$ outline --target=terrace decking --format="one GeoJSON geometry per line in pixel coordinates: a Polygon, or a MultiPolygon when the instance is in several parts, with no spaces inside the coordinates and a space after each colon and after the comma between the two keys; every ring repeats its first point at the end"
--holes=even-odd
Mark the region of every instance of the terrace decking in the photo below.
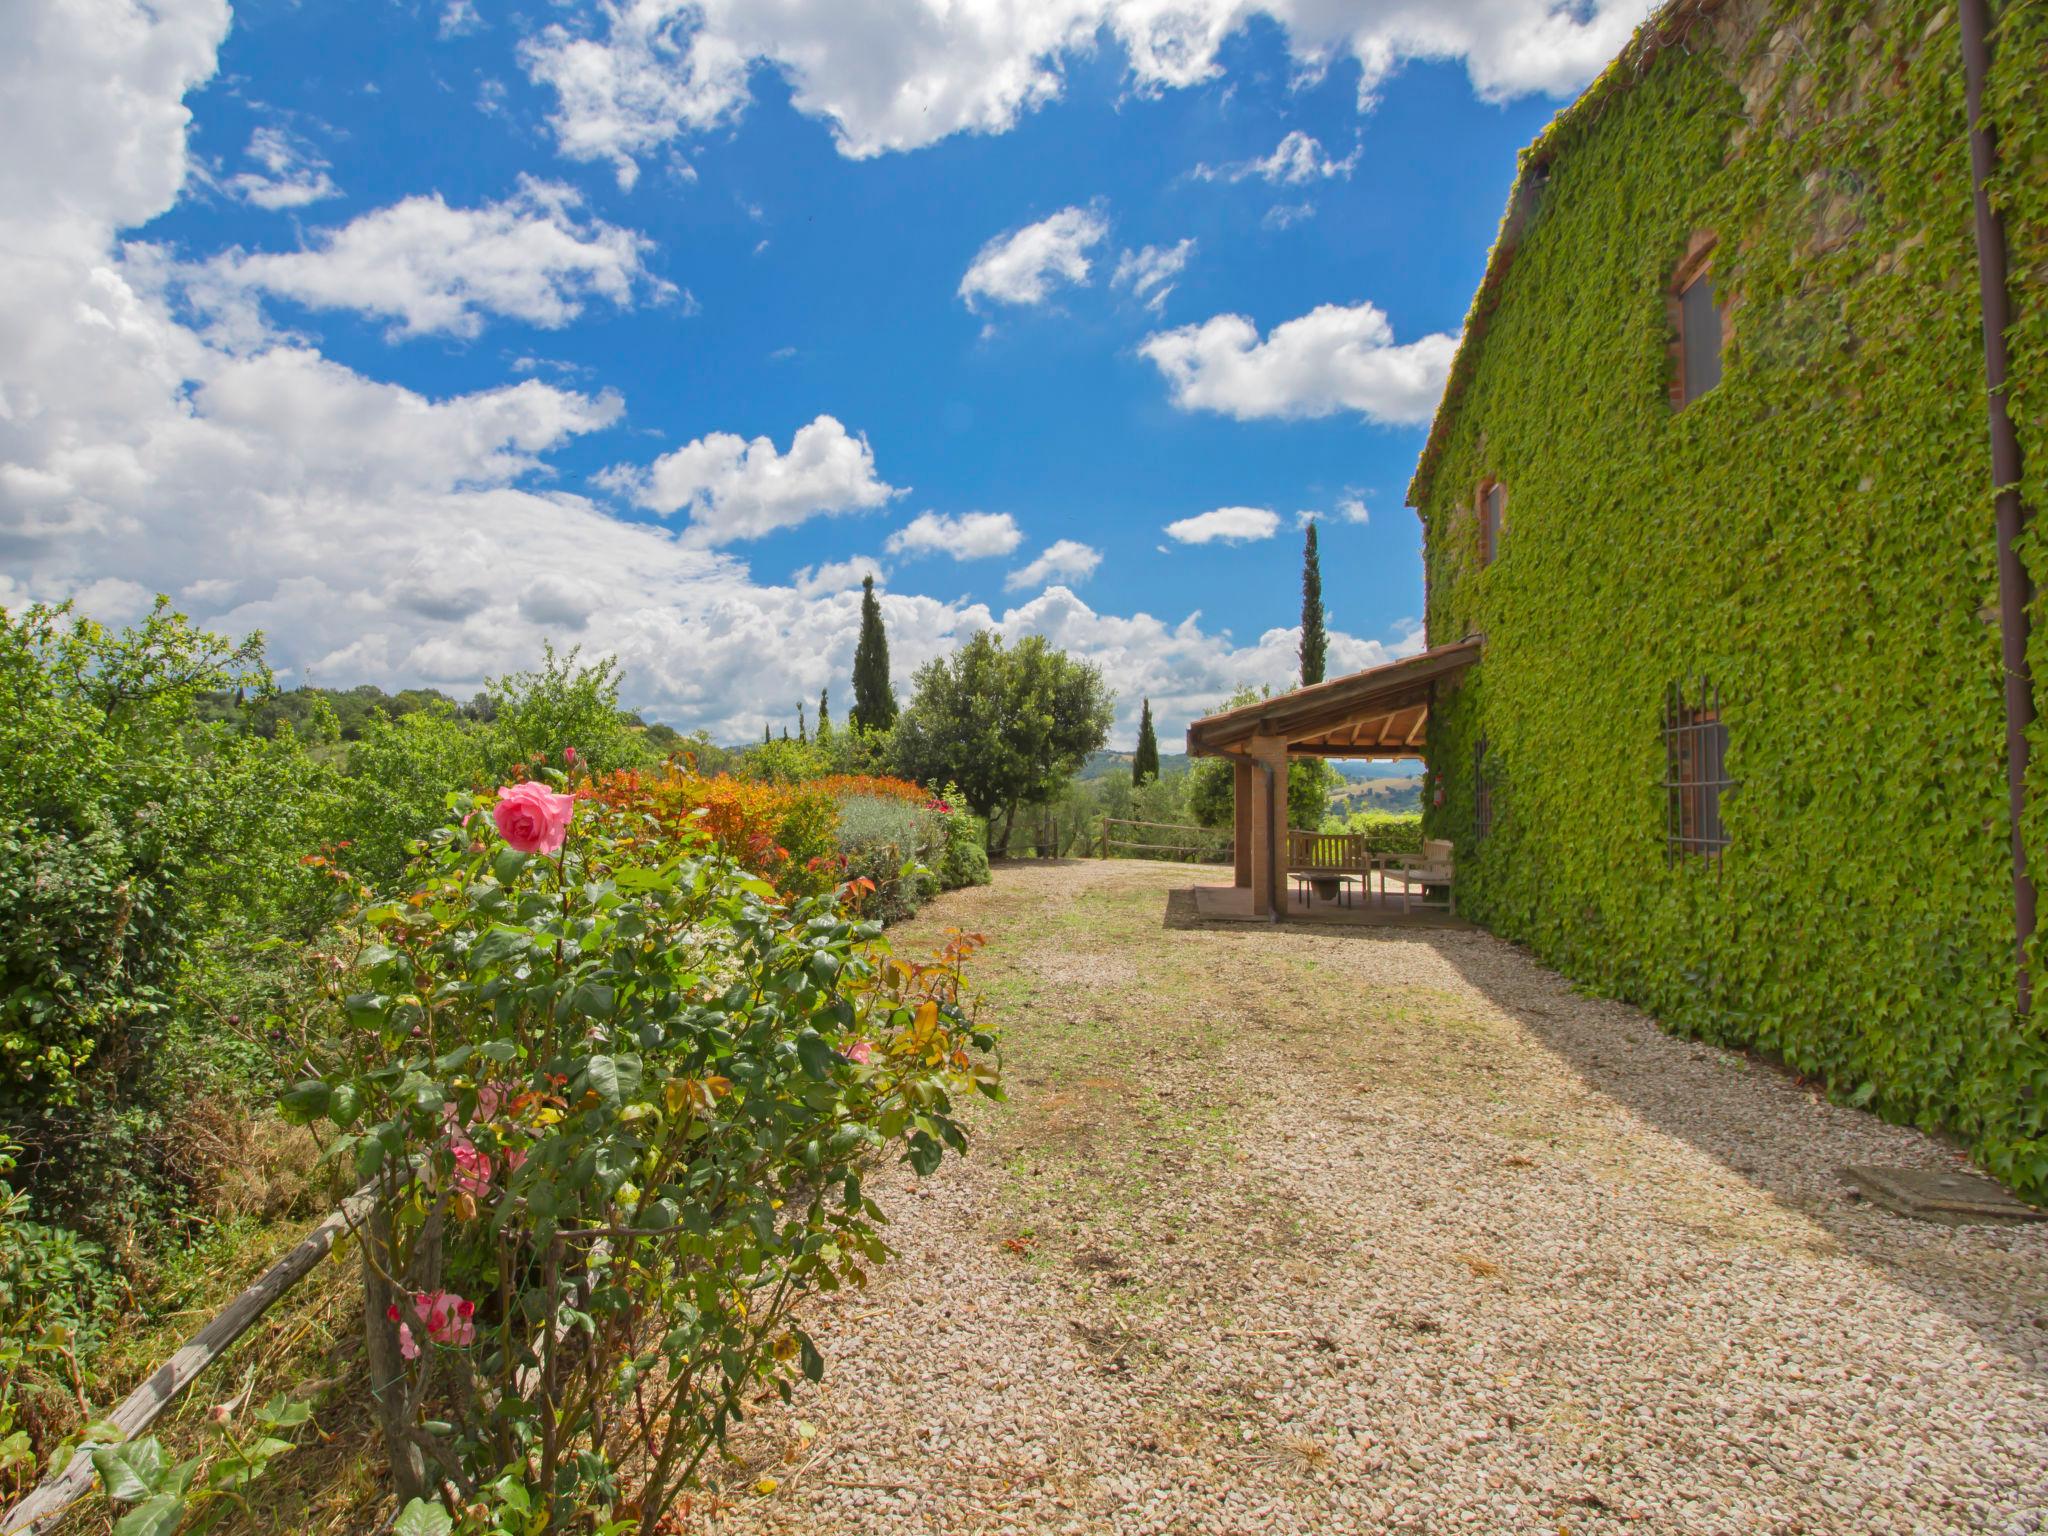
{"type": "MultiPolygon", "coordinates": [[[[1286,895],[1286,920],[1349,927],[1443,928],[1470,929],[1472,924],[1443,911],[1418,908],[1404,913],[1398,898],[1375,891],[1352,892],[1348,905],[1291,890],[1286,895]]],[[[1200,885],[1191,890],[1196,915],[1201,921],[1268,924],[1274,917],[1255,911],[1251,888],[1232,885],[1200,885]]]]}

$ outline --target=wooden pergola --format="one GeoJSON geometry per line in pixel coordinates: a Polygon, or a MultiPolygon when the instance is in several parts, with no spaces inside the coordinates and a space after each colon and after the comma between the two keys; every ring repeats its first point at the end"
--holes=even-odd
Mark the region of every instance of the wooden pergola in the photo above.
{"type": "Polygon", "coordinates": [[[1237,886],[1250,888],[1254,915],[1278,918],[1287,912],[1287,768],[1290,757],[1388,758],[1420,755],[1426,748],[1429,716],[1438,683],[1460,674],[1478,660],[1482,641],[1476,636],[1392,663],[1280,695],[1192,722],[1186,735],[1189,756],[1232,758],[1235,770],[1235,873],[1237,886]]]}

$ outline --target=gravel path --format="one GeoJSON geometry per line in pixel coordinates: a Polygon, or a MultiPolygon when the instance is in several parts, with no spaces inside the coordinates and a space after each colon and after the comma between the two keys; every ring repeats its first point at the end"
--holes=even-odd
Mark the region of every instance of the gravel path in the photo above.
{"type": "Polygon", "coordinates": [[[1634,1008],[1584,998],[1512,947],[1479,932],[1167,927],[1168,892],[1190,882],[1186,868],[1117,862],[1000,868],[994,888],[945,898],[898,941],[907,948],[954,924],[990,933],[977,973],[1005,1035],[1010,1104],[977,1112],[974,1151],[930,1180],[879,1179],[899,1256],[870,1292],[831,1299],[811,1315],[828,1363],[824,1387],[753,1418],[683,1527],[734,1533],[1522,1533],[2048,1533],[2048,1228],[1945,1230],[1861,1206],[1838,1175],[1851,1162],[1944,1166],[1954,1157],[1931,1139],[1827,1102],[1740,1056],[1672,1038],[1634,1008]]]}

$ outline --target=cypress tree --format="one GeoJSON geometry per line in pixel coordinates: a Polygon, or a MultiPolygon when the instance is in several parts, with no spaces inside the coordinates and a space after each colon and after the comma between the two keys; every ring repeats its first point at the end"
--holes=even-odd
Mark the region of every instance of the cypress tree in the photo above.
{"type": "Polygon", "coordinates": [[[804,703],[800,700],[797,705],[799,720],[799,726],[798,739],[800,743],[808,741],[805,707],[804,703]]]}
{"type": "Polygon", "coordinates": [[[763,738],[764,744],[772,743],[771,726],[764,721],[764,733],[763,738]]]}
{"type": "Polygon", "coordinates": [[[1149,697],[1143,703],[1136,750],[1133,759],[1133,785],[1140,785],[1159,777],[1159,759],[1157,741],[1149,706],[1149,697]]]}
{"type": "Polygon", "coordinates": [[[1299,649],[1302,685],[1307,686],[1323,682],[1325,675],[1327,644],[1316,524],[1311,520],[1307,526],[1303,559],[1301,637],[1299,649]]]}
{"type": "Polygon", "coordinates": [[[862,729],[885,730],[893,726],[899,710],[890,677],[887,639],[879,603],[874,591],[874,577],[864,577],[861,627],[853,662],[854,700],[851,717],[854,724],[862,729]]]}
{"type": "Polygon", "coordinates": [[[818,702],[817,719],[817,733],[820,738],[826,737],[830,730],[829,702],[829,688],[822,688],[818,702]]]}

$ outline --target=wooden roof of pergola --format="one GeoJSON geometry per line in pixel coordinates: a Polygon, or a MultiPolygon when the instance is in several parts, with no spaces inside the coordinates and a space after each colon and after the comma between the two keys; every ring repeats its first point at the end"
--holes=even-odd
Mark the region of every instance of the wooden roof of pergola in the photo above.
{"type": "Polygon", "coordinates": [[[1244,755],[1255,738],[1283,739],[1290,754],[1332,757],[1392,757],[1417,755],[1426,747],[1428,714],[1437,682],[1458,675],[1479,659],[1482,640],[1475,636],[1380,667],[1362,671],[1197,720],[1188,727],[1187,747],[1190,757],[1244,755]]]}

